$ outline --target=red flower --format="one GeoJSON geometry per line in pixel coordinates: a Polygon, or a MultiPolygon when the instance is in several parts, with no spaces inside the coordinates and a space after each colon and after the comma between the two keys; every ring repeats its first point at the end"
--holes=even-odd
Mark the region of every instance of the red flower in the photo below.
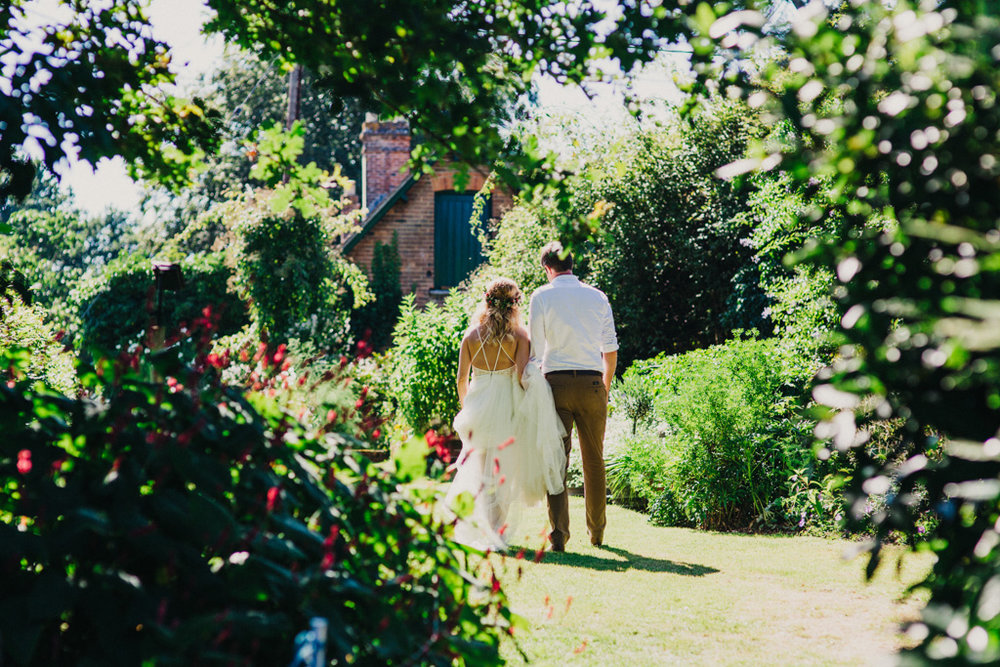
{"type": "Polygon", "coordinates": [[[278,501],[280,493],[280,489],[277,487],[272,487],[268,489],[267,496],[267,511],[270,512],[274,510],[278,501]]]}
{"type": "Polygon", "coordinates": [[[330,532],[328,536],[324,542],[324,547],[327,549],[331,549],[339,535],[340,529],[340,525],[335,525],[331,527],[330,532]]]}
{"type": "Polygon", "coordinates": [[[16,467],[19,473],[25,475],[29,473],[32,468],[31,454],[30,450],[25,449],[19,451],[16,467]]]}
{"type": "Polygon", "coordinates": [[[451,459],[450,453],[447,446],[447,439],[430,428],[425,434],[425,440],[429,447],[433,448],[440,459],[446,463],[450,463],[451,459]]]}

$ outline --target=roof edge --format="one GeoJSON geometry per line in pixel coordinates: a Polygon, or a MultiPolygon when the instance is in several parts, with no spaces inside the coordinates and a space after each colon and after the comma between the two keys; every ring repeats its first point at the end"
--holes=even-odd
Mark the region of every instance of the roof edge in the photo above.
{"type": "Polygon", "coordinates": [[[417,178],[411,174],[384,199],[367,217],[361,224],[361,229],[348,237],[341,245],[340,251],[346,255],[363,239],[399,200],[404,198],[406,194],[416,182],[417,178]]]}

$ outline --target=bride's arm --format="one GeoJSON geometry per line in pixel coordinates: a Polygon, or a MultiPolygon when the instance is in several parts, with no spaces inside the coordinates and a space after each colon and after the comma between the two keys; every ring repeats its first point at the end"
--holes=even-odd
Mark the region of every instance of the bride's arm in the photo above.
{"type": "Polygon", "coordinates": [[[460,348],[458,370],[456,381],[457,391],[461,407],[464,407],[464,400],[468,389],[468,385],[471,363],[471,358],[467,336],[461,341],[460,348]]]}
{"type": "Polygon", "coordinates": [[[524,370],[529,360],[530,350],[530,341],[527,332],[524,328],[518,328],[516,335],[517,346],[515,353],[515,363],[517,367],[517,375],[519,383],[522,381],[524,370]]]}

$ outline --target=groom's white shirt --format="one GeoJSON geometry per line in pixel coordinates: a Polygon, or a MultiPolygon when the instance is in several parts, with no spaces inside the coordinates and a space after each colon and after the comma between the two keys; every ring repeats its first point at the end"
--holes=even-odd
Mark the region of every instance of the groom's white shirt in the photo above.
{"type": "Polygon", "coordinates": [[[584,283],[571,273],[557,276],[548,284],[536,290],[530,300],[529,317],[532,357],[541,362],[543,373],[559,370],[603,370],[603,353],[617,351],[618,345],[611,308],[605,293],[584,283]]]}

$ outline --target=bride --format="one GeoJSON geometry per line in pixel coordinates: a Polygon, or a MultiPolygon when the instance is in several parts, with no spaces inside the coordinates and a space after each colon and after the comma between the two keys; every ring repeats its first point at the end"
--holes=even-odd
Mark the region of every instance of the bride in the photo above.
{"type": "Polygon", "coordinates": [[[520,314],[521,291],[513,281],[499,277],[490,283],[460,346],[457,390],[462,408],[454,421],[454,427],[462,442],[462,450],[455,464],[455,476],[445,499],[446,505],[461,516],[455,527],[455,540],[482,549],[505,549],[510,540],[517,507],[537,504],[549,494],[562,493],[566,464],[566,456],[562,439],[565,432],[555,410],[550,388],[535,363],[529,363],[530,342],[520,314]],[[459,510],[470,499],[473,503],[471,512],[459,510]]]}

